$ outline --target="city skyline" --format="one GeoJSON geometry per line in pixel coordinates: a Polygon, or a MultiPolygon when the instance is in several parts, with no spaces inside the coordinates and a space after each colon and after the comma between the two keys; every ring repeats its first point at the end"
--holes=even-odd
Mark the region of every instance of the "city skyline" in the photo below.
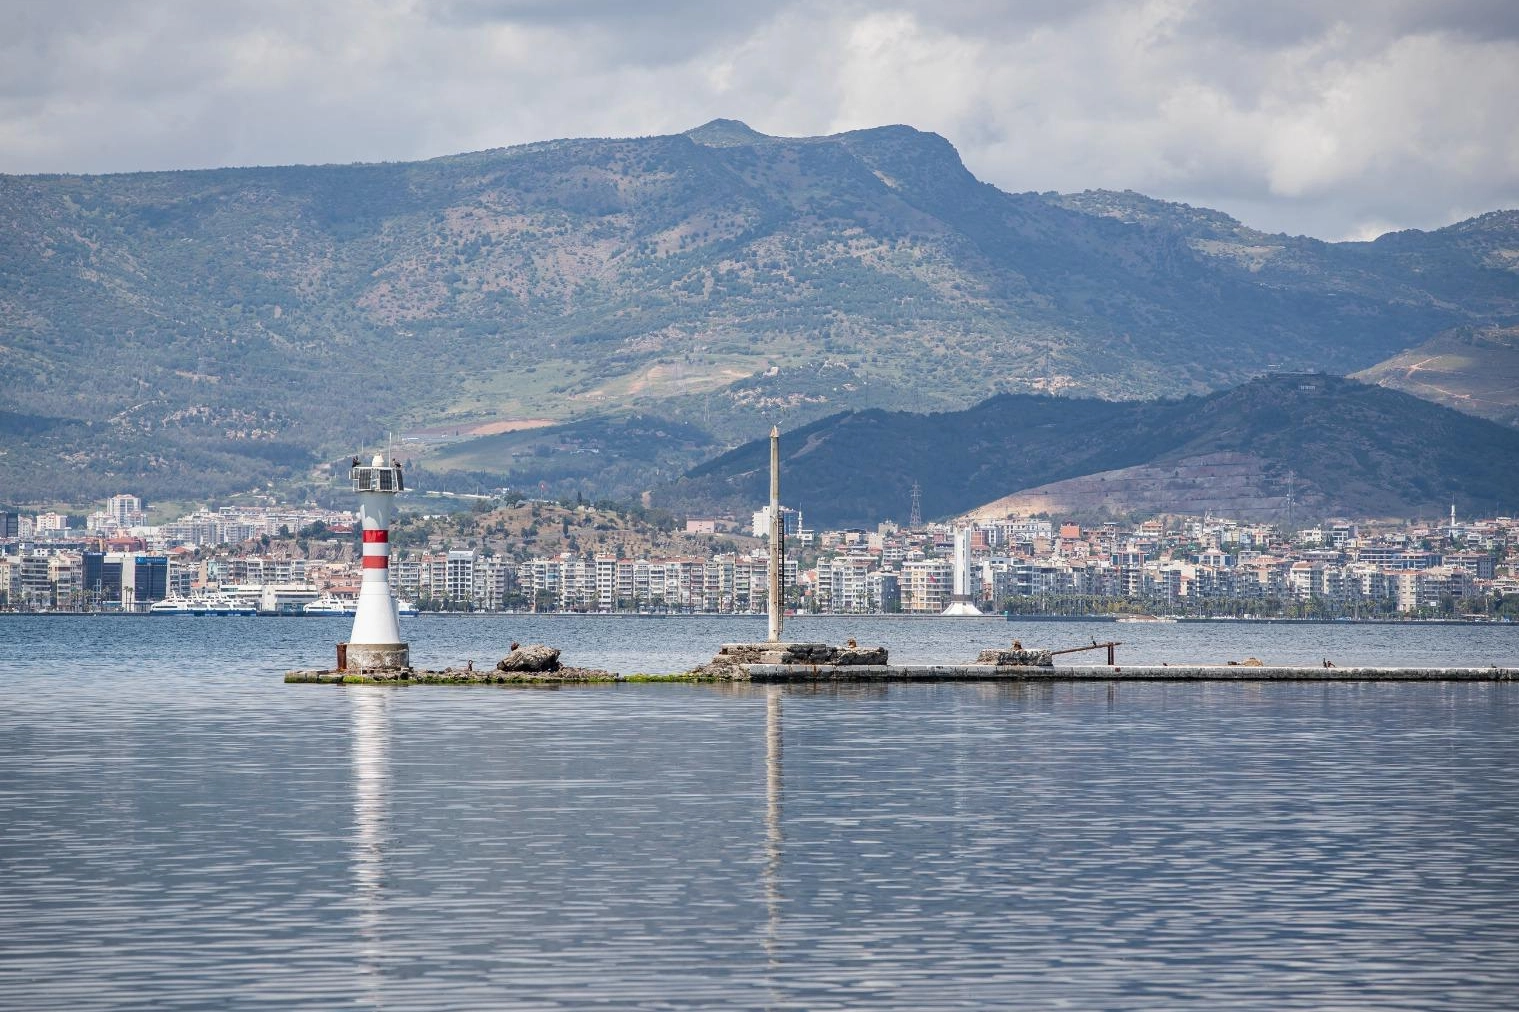
{"type": "MultiPolygon", "coordinates": [[[[1493,616],[1519,597],[1514,567],[1519,525],[1513,518],[1466,518],[1428,524],[1340,521],[1285,532],[1276,525],[1202,516],[1089,525],[1047,518],[1015,517],[971,523],[937,522],[910,529],[886,522],[873,531],[792,529],[785,561],[786,605],[802,611],[841,614],[938,613],[960,597],[990,610],[1040,614],[1182,613],[1198,616],[1353,617],[1493,616]],[[968,555],[967,587],[956,588],[956,543],[968,555]]],[[[204,509],[165,525],[122,527],[117,523],[142,519],[137,498],[123,493],[92,515],[110,529],[84,533],[51,527],[22,532],[7,519],[0,535],[14,553],[0,556],[0,605],[11,610],[147,610],[159,600],[197,599],[208,614],[298,613],[310,605],[319,615],[356,598],[360,574],[353,512],[282,506],[204,509]]],[[[767,602],[768,551],[759,538],[738,546],[739,518],[690,518],[685,531],[699,535],[682,548],[580,546],[569,530],[604,526],[587,507],[524,500],[516,506],[534,516],[533,525],[511,534],[497,509],[421,519],[411,544],[396,549],[388,583],[398,596],[436,610],[761,613],[767,602]],[[537,519],[567,535],[552,547],[535,547],[537,519]]]]}

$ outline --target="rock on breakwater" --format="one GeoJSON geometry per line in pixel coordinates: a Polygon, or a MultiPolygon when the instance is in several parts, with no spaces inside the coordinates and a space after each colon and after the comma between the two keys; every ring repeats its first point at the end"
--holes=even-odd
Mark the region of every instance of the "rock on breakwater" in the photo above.
{"type": "Polygon", "coordinates": [[[340,670],[296,670],[285,673],[284,681],[290,684],[379,685],[399,687],[417,685],[542,685],[581,683],[609,683],[624,680],[618,673],[604,670],[561,666],[552,671],[504,671],[496,668],[490,669],[449,668],[440,670],[420,669],[367,669],[358,673],[340,670]]]}
{"type": "Polygon", "coordinates": [[[722,645],[713,660],[691,672],[692,676],[701,679],[727,681],[748,680],[747,669],[753,665],[767,665],[849,667],[866,665],[885,666],[889,656],[885,647],[860,647],[851,640],[849,646],[835,647],[824,643],[778,642],[728,643],[722,645]]]}

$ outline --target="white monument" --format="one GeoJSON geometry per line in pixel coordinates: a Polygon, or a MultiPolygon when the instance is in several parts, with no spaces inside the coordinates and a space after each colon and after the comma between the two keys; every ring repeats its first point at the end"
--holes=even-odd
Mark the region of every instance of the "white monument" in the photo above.
{"type": "Polygon", "coordinates": [[[982,614],[974,603],[970,588],[970,544],[971,532],[969,527],[956,529],[954,539],[953,589],[949,604],[941,615],[947,616],[981,616],[982,614]]]}

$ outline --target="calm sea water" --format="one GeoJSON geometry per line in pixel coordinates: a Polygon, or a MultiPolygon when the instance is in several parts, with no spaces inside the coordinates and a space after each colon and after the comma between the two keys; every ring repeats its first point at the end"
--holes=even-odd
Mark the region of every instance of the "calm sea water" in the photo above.
{"type": "MultiPolygon", "coordinates": [[[[1519,687],[1512,684],[1347,684],[905,685],[821,690],[663,685],[535,689],[285,687],[283,669],[328,664],[344,620],[56,618],[0,617],[0,1007],[21,1009],[186,1008],[1018,1008],[1513,1009],[1519,986],[1519,687]]],[[[885,643],[899,662],[967,659],[1012,637],[1052,648],[1116,637],[1121,662],[1263,659],[1271,663],[1519,664],[1519,628],[1435,626],[1136,625],[834,619],[788,623],[795,637],[885,643]]],[[[763,620],[477,617],[415,619],[405,625],[417,663],[492,662],[512,639],[562,646],[567,662],[631,672],[681,670],[709,657],[721,641],[763,637],[763,620]]]]}

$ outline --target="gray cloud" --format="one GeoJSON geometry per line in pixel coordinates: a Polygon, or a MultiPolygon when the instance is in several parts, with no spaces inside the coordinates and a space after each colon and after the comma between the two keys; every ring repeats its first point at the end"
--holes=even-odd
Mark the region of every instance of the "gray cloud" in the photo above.
{"type": "Polygon", "coordinates": [[[1119,187],[1223,209],[1256,227],[1339,238],[1399,227],[1432,227],[1490,208],[1519,205],[1519,6],[1503,0],[1275,0],[1271,3],[1191,0],[1095,0],[710,3],[684,0],[631,4],[614,0],[277,0],[208,4],[193,0],[0,0],[0,171],[112,171],[221,165],[408,159],[565,136],[628,136],[681,131],[718,115],[739,118],[766,132],[800,136],[902,121],[949,137],[976,174],[1008,190],[1119,187]]]}

